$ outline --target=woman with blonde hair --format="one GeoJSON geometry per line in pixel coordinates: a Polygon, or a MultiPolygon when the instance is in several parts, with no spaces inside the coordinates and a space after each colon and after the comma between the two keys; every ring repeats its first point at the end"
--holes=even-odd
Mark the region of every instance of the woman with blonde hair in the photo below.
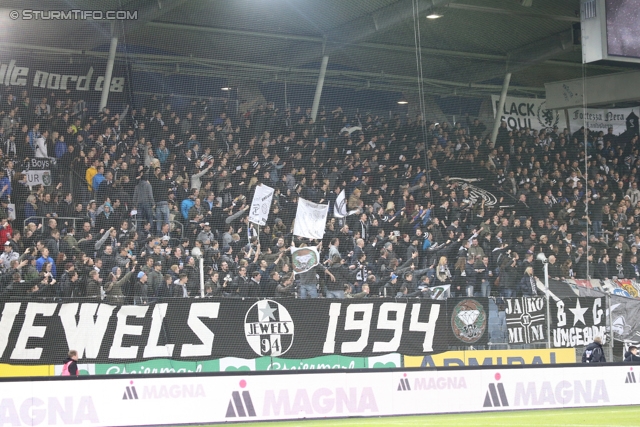
{"type": "Polygon", "coordinates": [[[436,268],[436,275],[437,285],[442,285],[451,284],[452,276],[448,267],[447,263],[447,259],[445,256],[441,256],[439,260],[438,264],[436,268]]]}
{"type": "Polygon", "coordinates": [[[251,192],[252,188],[258,184],[258,178],[254,176],[255,177],[251,177],[249,184],[247,188],[247,193],[251,192]]]}

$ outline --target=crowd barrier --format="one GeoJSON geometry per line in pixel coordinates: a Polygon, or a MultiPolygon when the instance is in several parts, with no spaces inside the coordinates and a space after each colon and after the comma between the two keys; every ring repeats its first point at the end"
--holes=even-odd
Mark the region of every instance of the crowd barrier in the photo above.
{"type": "MultiPolygon", "coordinates": [[[[79,230],[81,226],[88,219],[85,217],[78,218],[74,217],[52,217],[60,223],[69,223],[75,230],[79,230]]],[[[51,218],[42,216],[33,216],[26,218],[23,222],[23,230],[29,223],[44,224],[51,218]]],[[[181,240],[184,236],[184,224],[175,220],[168,220],[172,231],[179,230],[181,240]]],[[[157,224],[163,221],[158,220],[154,220],[152,230],[156,231],[157,224]]],[[[136,215],[130,220],[135,224],[137,229],[138,223],[138,219],[136,215]]],[[[98,232],[97,237],[101,237],[98,232]]],[[[59,228],[65,228],[64,226],[59,228]]]]}
{"type": "Polygon", "coordinates": [[[636,371],[628,365],[583,366],[557,365],[554,367],[516,367],[512,366],[422,370],[400,369],[377,371],[237,373],[160,376],[101,377],[32,379],[3,381],[0,393],[0,426],[76,425],[93,426],[125,426],[164,425],[327,418],[455,413],[625,405],[640,404],[636,371]]]}

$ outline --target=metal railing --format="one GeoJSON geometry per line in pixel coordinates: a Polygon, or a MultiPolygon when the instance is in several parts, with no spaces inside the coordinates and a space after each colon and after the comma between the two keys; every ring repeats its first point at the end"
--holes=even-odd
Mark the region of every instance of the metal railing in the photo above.
{"type": "MultiPolygon", "coordinates": [[[[44,221],[50,219],[54,219],[57,221],[68,222],[72,222],[72,227],[77,230],[78,229],[77,222],[83,223],[89,219],[86,217],[79,218],[71,217],[59,217],[55,216],[51,217],[39,216],[32,216],[27,218],[23,222],[23,229],[26,228],[27,224],[33,222],[37,224],[44,224],[44,221]]],[[[180,239],[184,238],[184,224],[178,221],[173,220],[169,220],[169,222],[172,226],[172,230],[180,230],[180,239]]],[[[134,224],[136,229],[138,229],[138,219],[134,217],[129,221],[134,224]]],[[[162,222],[159,220],[153,220],[152,230],[157,229],[157,223],[162,222]]]]}
{"type": "MultiPolygon", "coordinates": [[[[169,220],[168,222],[172,227],[171,226],[171,231],[178,229],[180,230],[180,239],[184,238],[184,224],[178,221],[173,220],[169,220]]],[[[159,220],[153,220],[152,230],[157,230],[157,224],[163,221],[159,220]]],[[[132,219],[132,220],[136,225],[136,229],[138,229],[137,220],[138,222],[137,217],[136,219],[132,219]]],[[[144,219],[139,221],[144,222],[144,219]]]]}
{"type": "Polygon", "coordinates": [[[77,229],[76,223],[80,220],[83,224],[88,218],[63,217],[51,216],[53,217],[39,216],[32,216],[27,218],[23,222],[23,229],[26,228],[27,224],[32,222],[38,224],[44,224],[44,220],[54,219],[57,221],[61,221],[65,222],[71,221],[73,224],[73,229],[77,229]]]}

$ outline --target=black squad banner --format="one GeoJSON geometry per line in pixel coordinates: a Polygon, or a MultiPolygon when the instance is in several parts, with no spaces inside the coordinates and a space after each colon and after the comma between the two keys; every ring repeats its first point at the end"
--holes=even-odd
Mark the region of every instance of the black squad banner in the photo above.
{"type": "Polygon", "coordinates": [[[585,297],[583,298],[564,298],[550,301],[551,329],[552,345],[557,348],[562,347],[572,347],[588,345],[597,336],[601,337],[605,344],[607,340],[606,298],[599,298],[585,297]]]}
{"type": "Polygon", "coordinates": [[[0,330],[0,362],[14,364],[61,363],[69,349],[77,350],[83,362],[127,362],[157,358],[171,358],[181,360],[230,357],[247,358],[270,356],[299,359],[334,354],[369,356],[395,352],[407,355],[421,355],[445,351],[451,346],[482,345],[487,343],[488,307],[486,298],[450,299],[446,301],[418,300],[392,301],[314,300],[177,300],[145,306],[114,306],[96,303],[66,303],[8,302],[1,305],[0,330]]]}
{"type": "Polygon", "coordinates": [[[509,339],[509,344],[526,344],[547,341],[546,314],[545,297],[524,297],[518,298],[505,299],[505,313],[509,339]]]}

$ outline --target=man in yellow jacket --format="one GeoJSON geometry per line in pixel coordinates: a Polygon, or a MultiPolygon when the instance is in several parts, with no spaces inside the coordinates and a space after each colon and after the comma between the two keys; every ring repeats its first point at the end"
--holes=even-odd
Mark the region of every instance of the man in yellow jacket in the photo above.
{"type": "Polygon", "coordinates": [[[93,190],[92,184],[94,176],[98,173],[97,168],[99,161],[98,159],[94,159],[91,166],[87,169],[86,174],[85,176],[88,188],[88,189],[91,193],[93,190]]]}

